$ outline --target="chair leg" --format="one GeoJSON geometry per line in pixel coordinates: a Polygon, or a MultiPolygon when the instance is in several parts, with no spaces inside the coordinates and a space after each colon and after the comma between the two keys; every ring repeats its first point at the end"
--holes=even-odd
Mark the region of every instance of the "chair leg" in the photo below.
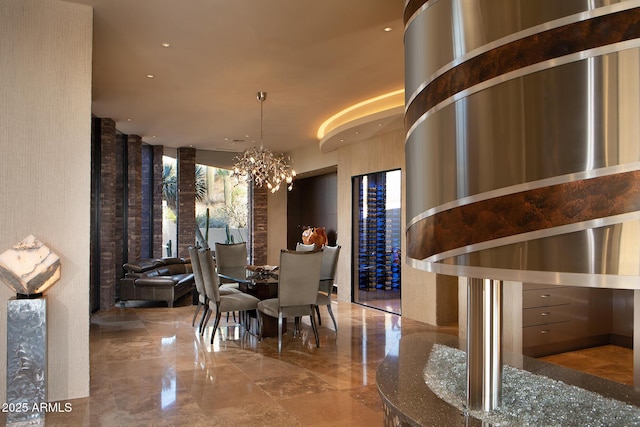
{"type": "Polygon", "coordinates": [[[282,333],[283,319],[283,315],[281,311],[280,310],[278,317],[278,351],[279,355],[281,353],[282,345],[282,333]]]}
{"type": "Polygon", "coordinates": [[[318,330],[317,329],[315,322],[315,318],[313,314],[313,307],[311,307],[312,309],[310,316],[310,320],[311,324],[314,334],[317,348],[319,348],[320,347],[318,330]]]}
{"type": "Polygon", "coordinates": [[[263,321],[262,316],[259,310],[256,310],[257,314],[258,326],[258,341],[261,341],[262,339],[263,327],[263,321]]]}
{"type": "Polygon", "coordinates": [[[320,312],[319,307],[318,305],[315,305],[315,310],[317,314],[318,320],[318,325],[322,326],[321,320],[321,316],[320,312]]]}
{"type": "Polygon", "coordinates": [[[204,336],[204,332],[207,324],[208,324],[212,311],[210,308],[207,312],[206,317],[204,320],[203,325],[200,331],[200,335],[203,336],[204,336]]]}
{"type": "Polygon", "coordinates": [[[214,323],[214,327],[211,336],[211,343],[212,345],[214,341],[214,337],[216,333],[220,322],[221,316],[221,312],[218,311],[216,314],[215,322],[214,323]]]}
{"type": "Polygon", "coordinates": [[[204,325],[204,321],[206,316],[209,311],[209,309],[208,305],[204,305],[203,307],[204,307],[202,315],[202,317],[199,323],[198,332],[199,332],[203,331],[204,325]]]}
{"type": "Polygon", "coordinates": [[[299,332],[300,332],[300,317],[295,317],[294,320],[294,325],[293,338],[295,338],[297,337],[299,332]]]}
{"type": "Polygon", "coordinates": [[[336,333],[338,332],[337,324],[336,320],[332,311],[331,305],[329,303],[327,306],[327,309],[331,318],[333,322],[336,333]]]}
{"type": "Polygon", "coordinates": [[[195,321],[202,305],[200,301],[198,301],[197,307],[192,320],[192,327],[195,326],[195,321]]]}

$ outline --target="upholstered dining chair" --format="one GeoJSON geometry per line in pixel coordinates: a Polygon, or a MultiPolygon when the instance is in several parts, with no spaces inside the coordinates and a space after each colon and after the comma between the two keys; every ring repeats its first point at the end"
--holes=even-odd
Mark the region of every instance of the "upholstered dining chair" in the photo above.
{"type": "MultiPolygon", "coordinates": [[[[199,249],[189,245],[188,250],[190,256],[196,289],[198,293],[198,303],[192,322],[192,326],[195,326],[195,321],[201,307],[204,307],[202,317],[199,323],[198,331],[201,332],[203,327],[203,323],[206,315],[209,309],[208,300],[205,289],[204,281],[202,273],[202,268],[199,260],[198,251],[199,249]]],[[[226,295],[232,293],[239,293],[239,290],[221,284],[219,291],[221,295],[226,295]]]]}
{"type": "Polygon", "coordinates": [[[322,251],[305,252],[282,250],[280,256],[278,293],[278,297],[258,302],[259,339],[262,339],[263,315],[274,317],[278,319],[278,352],[281,353],[282,347],[282,334],[283,322],[285,318],[296,318],[309,315],[317,346],[320,347],[318,332],[315,324],[314,307],[317,302],[322,256],[322,251]]]}
{"type": "MultiPolygon", "coordinates": [[[[198,254],[201,267],[204,284],[209,306],[209,311],[202,327],[201,335],[204,335],[204,330],[213,312],[215,312],[215,320],[211,337],[212,344],[219,325],[222,313],[226,313],[238,311],[242,313],[247,311],[256,309],[259,301],[256,297],[240,292],[231,293],[224,295],[220,294],[219,280],[218,275],[215,269],[215,264],[211,253],[209,249],[199,249],[198,254]]],[[[243,325],[247,330],[247,325],[243,325]]],[[[248,316],[240,316],[245,318],[248,316]]]]}
{"type": "Polygon", "coordinates": [[[324,246],[322,252],[323,253],[320,277],[318,297],[315,307],[318,317],[318,322],[321,326],[321,319],[319,306],[325,305],[333,322],[336,334],[338,330],[336,321],[331,306],[332,300],[331,298],[337,269],[337,265],[341,246],[324,246]]]}
{"type": "Polygon", "coordinates": [[[298,242],[297,241],[296,247],[296,251],[312,251],[316,250],[316,248],[315,244],[306,244],[298,242]]]}
{"type": "Polygon", "coordinates": [[[202,325],[208,310],[208,301],[204,285],[201,268],[198,255],[198,249],[189,245],[188,250],[190,256],[196,289],[198,293],[198,304],[192,320],[192,326],[195,326],[195,321],[200,310],[203,306],[203,312],[202,317],[199,323],[198,332],[202,329],[202,325]]]}
{"type": "MultiPolygon", "coordinates": [[[[247,267],[247,247],[245,243],[238,243],[226,244],[217,242],[215,245],[215,255],[216,265],[221,268],[243,267],[247,267]]],[[[222,283],[226,283],[230,286],[238,287],[238,284],[228,280],[222,280],[222,283]]]]}

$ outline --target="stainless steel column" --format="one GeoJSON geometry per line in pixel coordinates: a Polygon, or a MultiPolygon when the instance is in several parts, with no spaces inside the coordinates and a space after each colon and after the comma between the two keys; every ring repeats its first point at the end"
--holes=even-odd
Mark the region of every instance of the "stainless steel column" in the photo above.
{"type": "Polygon", "coordinates": [[[46,355],[47,345],[47,321],[46,298],[42,297],[31,299],[10,299],[7,303],[7,402],[7,423],[34,421],[44,417],[45,412],[40,409],[42,404],[46,403],[47,395],[47,359],[46,355]]]}
{"type": "Polygon", "coordinates": [[[471,410],[477,410],[492,411],[500,405],[501,399],[502,373],[501,340],[501,305],[502,281],[470,278],[468,282],[467,309],[467,407],[471,410]]]}
{"type": "Polygon", "coordinates": [[[467,408],[471,410],[477,410],[482,408],[483,380],[483,279],[479,279],[469,278],[467,285],[467,392],[467,408]]]}

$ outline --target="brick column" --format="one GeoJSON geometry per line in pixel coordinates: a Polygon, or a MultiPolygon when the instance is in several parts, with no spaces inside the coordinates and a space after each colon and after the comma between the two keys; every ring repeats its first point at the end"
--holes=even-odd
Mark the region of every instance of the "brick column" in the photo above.
{"type": "Polygon", "coordinates": [[[100,293],[100,309],[107,309],[115,306],[116,286],[116,248],[115,229],[116,209],[115,205],[116,195],[116,135],[115,122],[110,119],[95,119],[99,121],[101,162],[100,175],[100,200],[99,205],[100,215],[99,232],[99,267],[100,293]]]}
{"type": "Polygon", "coordinates": [[[266,264],[267,260],[267,224],[268,190],[263,188],[259,188],[251,183],[249,187],[250,188],[249,203],[250,206],[249,211],[248,225],[250,236],[250,263],[260,265],[266,264]]]}
{"type": "Polygon", "coordinates": [[[195,229],[196,225],[195,216],[195,157],[196,149],[187,147],[182,147],[178,149],[177,159],[178,203],[178,222],[177,226],[178,252],[178,257],[189,257],[187,246],[195,244],[195,229]]]}
{"type": "Polygon", "coordinates": [[[128,249],[127,252],[128,262],[132,262],[141,257],[142,211],[142,174],[141,137],[137,135],[128,135],[126,148],[127,152],[127,209],[125,209],[126,214],[127,232],[126,236],[128,249]]]}
{"type": "Polygon", "coordinates": [[[152,257],[153,249],[152,245],[153,231],[153,147],[142,142],[141,147],[141,230],[140,253],[140,258],[148,258],[152,257]]]}
{"type": "Polygon", "coordinates": [[[153,146],[153,160],[152,199],[153,197],[152,206],[152,237],[153,241],[152,246],[153,250],[152,256],[160,259],[163,255],[162,240],[162,224],[163,214],[162,203],[163,181],[163,146],[153,146]]]}
{"type": "Polygon", "coordinates": [[[114,149],[115,167],[114,196],[113,203],[115,207],[113,232],[115,244],[114,253],[114,258],[116,277],[116,290],[115,297],[119,297],[119,279],[124,274],[122,266],[127,260],[127,256],[128,246],[126,240],[126,226],[125,222],[126,214],[126,202],[125,196],[128,174],[126,165],[127,151],[126,146],[127,136],[121,133],[116,132],[115,145],[114,149]]]}

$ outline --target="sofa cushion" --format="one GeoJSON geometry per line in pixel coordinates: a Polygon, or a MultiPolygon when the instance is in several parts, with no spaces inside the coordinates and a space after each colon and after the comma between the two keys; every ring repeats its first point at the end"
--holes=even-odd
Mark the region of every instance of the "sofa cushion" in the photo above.
{"type": "Polygon", "coordinates": [[[151,276],[143,277],[136,279],[135,284],[137,286],[173,286],[178,285],[189,284],[194,282],[193,275],[192,273],[181,273],[183,274],[167,275],[151,276]]]}
{"type": "Polygon", "coordinates": [[[123,268],[128,272],[135,273],[141,273],[152,269],[158,266],[164,264],[160,260],[153,258],[148,258],[144,259],[139,259],[133,262],[123,264],[123,268]]]}
{"type": "Polygon", "coordinates": [[[162,258],[157,261],[159,261],[164,265],[180,264],[184,264],[185,263],[185,259],[184,258],[172,257],[168,257],[166,258],[162,258]]]}

